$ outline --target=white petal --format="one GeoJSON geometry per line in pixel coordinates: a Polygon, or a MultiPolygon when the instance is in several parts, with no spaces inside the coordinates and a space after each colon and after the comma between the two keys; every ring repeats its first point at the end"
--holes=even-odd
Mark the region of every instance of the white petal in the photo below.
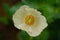
{"type": "MultiPolygon", "coordinates": [[[[19,30],[21,28],[18,26],[24,23],[24,17],[25,17],[27,13],[26,14],[25,6],[20,7],[18,10],[17,10],[13,16],[13,20],[15,25],[19,30]]],[[[27,6],[26,5],[26,7],[27,7],[27,6]]]]}
{"type": "Polygon", "coordinates": [[[38,26],[34,26],[34,24],[32,28],[31,26],[31,31],[27,31],[27,32],[29,35],[34,37],[40,35],[38,34],[42,34],[41,33],[47,26],[46,20],[44,16],[40,16],[42,17],[38,20],[42,20],[38,23],[40,24],[35,24],[38,26]]]}

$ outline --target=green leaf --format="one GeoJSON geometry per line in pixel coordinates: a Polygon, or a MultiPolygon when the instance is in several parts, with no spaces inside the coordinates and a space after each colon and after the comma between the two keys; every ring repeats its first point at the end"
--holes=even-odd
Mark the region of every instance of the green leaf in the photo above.
{"type": "Polygon", "coordinates": [[[32,0],[25,0],[22,2],[26,3],[26,2],[30,3],[37,3],[38,4],[45,3],[51,5],[55,5],[53,4],[57,3],[57,1],[59,2],[59,0],[35,0],[34,1],[32,0]],[[24,1],[25,1],[25,2],[24,2],[24,1]]]}
{"type": "Polygon", "coordinates": [[[49,24],[50,23],[51,23],[55,20],[59,18],[60,20],[60,10],[59,12],[60,8],[60,7],[56,8],[57,7],[52,7],[51,5],[45,4],[44,3],[40,5],[40,9],[38,9],[42,12],[42,16],[43,14],[46,18],[49,24]]]}
{"type": "Polygon", "coordinates": [[[39,11],[40,9],[42,13],[46,18],[48,22],[49,23],[53,22],[53,18],[55,13],[54,12],[54,7],[51,6],[47,4],[41,4],[40,7],[39,11]]]}
{"type": "Polygon", "coordinates": [[[30,38],[30,36],[24,31],[20,31],[18,34],[18,39],[21,40],[29,40],[30,38]]]}
{"type": "Polygon", "coordinates": [[[11,10],[9,10],[12,15],[13,15],[18,8],[20,8],[21,4],[22,6],[23,4],[24,3],[21,2],[17,3],[17,5],[14,5],[14,6],[9,9],[11,10]]]}
{"type": "Polygon", "coordinates": [[[23,4],[28,5],[28,2],[25,0],[21,0],[23,4]]]}
{"type": "Polygon", "coordinates": [[[29,6],[30,7],[39,9],[39,8],[38,4],[39,5],[36,1],[36,3],[34,2],[35,0],[33,2],[29,2],[32,0],[27,1],[29,0],[22,0],[22,4],[23,2],[24,4],[29,6]]]}
{"type": "Polygon", "coordinates": [[[6,15],[10,18],[12,17],[12,15],[9,10],[10,10],[10,6],[6,3],[4,3],[2,4],[5,11],[6,11],[6,15]]]}
{"type": "Polygon", "coordinates": [[[41,34],[40,36],[40,40],[48,40],[50,33],[48,30],[44,30],[41,34]]]}
{"type": "Polygon", "coordinates": [[[0,17],[0,22],[5,23],[3,24],[8,24],[8,19],[5,17],[0,17]]]}

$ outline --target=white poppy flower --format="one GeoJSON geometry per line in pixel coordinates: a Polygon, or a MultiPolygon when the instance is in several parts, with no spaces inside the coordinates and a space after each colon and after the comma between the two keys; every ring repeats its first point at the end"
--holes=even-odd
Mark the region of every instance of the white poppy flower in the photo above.
{"type": "Polygon", "coordinates": [[[22,6],[17,10],[13,16],[13,19],[15,27],[22,30],[26,31],[30,36],[34,37],[39,35],[39,33],[40,35],[42,31],[46,28],[48,24],[47,25],[46,18],[42,15],[41,14],[41,13],[35,9],[29,7],[25,5],[22,6]]]}

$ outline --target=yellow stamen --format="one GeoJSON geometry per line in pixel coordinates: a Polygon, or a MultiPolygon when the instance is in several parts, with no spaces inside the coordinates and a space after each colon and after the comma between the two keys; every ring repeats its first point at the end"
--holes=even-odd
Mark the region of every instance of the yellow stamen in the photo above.
{"type": "Polygon", "coordinates": [[[24,19],[25,23],[26,24],[30,26],[34,24],[35,19],[33,15],[28,15],[26,16],[25,17],[25,21],[24,19]]]}

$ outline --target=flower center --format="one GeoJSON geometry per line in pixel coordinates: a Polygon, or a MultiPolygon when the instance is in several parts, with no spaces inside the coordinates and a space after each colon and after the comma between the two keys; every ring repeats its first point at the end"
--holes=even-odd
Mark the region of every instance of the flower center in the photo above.
{"type": "Polygon", "coordinates": [[[35,19],[33,15],[29,15],[25,16],[25,24],[29,25],[30,26],[34,24],[35,19]]]}

